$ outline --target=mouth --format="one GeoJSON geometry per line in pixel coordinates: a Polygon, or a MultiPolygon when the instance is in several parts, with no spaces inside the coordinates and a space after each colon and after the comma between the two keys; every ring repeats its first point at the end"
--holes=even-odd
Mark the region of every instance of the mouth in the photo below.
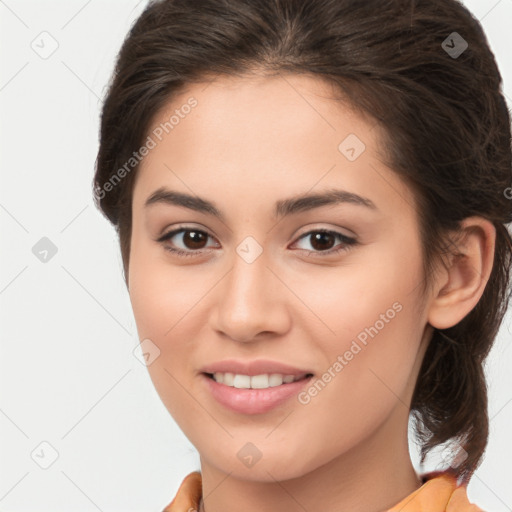
{"type": "Polygon", "coordinates": [[[291,375],[285,380],[286,375],[275,374],[265,375],[266,374],[252,376],[228,373],[224,374],[201,372],[201,377],[206,387],[208,393],[219,404],[233,412],[249,415],[262,414],[270,411],[278,406],[291,405],[291,397],[296,396],[305,388],[314,376],[311,372],[295,376],[291,375]],[[220,382],[215,379],[224,380],[220,382]]]}
{"type": "Polygon", "coordinates": [[[299,375],[271,374],[263,374],[251,376],[226,372],[217,372],[215,373],[201,372],[208,378],[220,384],[239,389],[264,389],[286,385],[296,382],[310,379],[314,375],[311,373],[306,373],[299,375]]]}

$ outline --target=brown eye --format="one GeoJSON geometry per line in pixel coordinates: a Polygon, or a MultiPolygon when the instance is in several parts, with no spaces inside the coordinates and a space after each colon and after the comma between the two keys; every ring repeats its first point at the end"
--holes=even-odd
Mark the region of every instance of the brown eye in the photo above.
{"type": "Polygon", "coordinates": [[[199,254],[205,250],[210,251],[207,246],[208,238],[212,238],[209,234],[201,230],[190,228],[179,228],[165,234],[156,241],[159,242],[164,243],[164,248],[173,253],[183,256],[193,256],[199,254]],[[163,242],[170,241],[172,242],[171,247],[163,242]],[[181,237],[177,236],[181,234],[181,237]]]}
{"type": "Polygon", "coordinates": [[[190,249],[199,249],[204,248],[203,245],[208,239],[208,235],[204,232],[192,230],[185,230],[183,233],[183,242],[186,247],[190,249]]]}
{"type": "Polygon", "coordinates": [[[311,242],[311,244],[315,249],[320,250],[325,250],[331,248],[335,242],[335,238],[333,234],[326,232],[316,232],[313,234],[309,234],[311,242]]]}
{"type": "Polygon", "coordinates": [[[320,229],[307,232],[299,238],[299,241],[305,240],[308,241],[313,250],[307,249],[303,247],[301,249],[306,250],[308,255],[325,256],[331,255],[343,251],[347,251],[359,243],[355,238],[349,237],[335,231],[320,229]],[[340,247],[332,249],[336,246],[335,239],[341,240],[341,244],[337,244],[340,247]]]}

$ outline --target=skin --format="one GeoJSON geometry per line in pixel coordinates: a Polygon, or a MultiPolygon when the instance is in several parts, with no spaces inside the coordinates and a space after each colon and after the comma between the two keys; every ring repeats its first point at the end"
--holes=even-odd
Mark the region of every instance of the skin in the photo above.
{"type": "MultiPolygon", "coordinates": [[[[442,329],[456,324],[477,304],[491,271],[495,229],[487,220],[474,216],[463,223],[468,235],[459,248],[465,255],[438,269],[432,291],[421,297],[422,263],[415,197],[399,177],[379,160],[379,126],[330,98],[331,89],[316,77],[282,75],[275,77],[217,78],[214,82],[192,84],[155,116],[153,127],[165,121],[192,96],[199,102],[142,161],[133,192],[133,218],[129,273],[129,291],[140,340],[149,338],[161,352],[147,369],[166,408],[200,454],[204,502],[200,507],[207,512],[337,510],[375,512],[388,509],[422,485],[410,460],[407,437],[409,406],[420,365],[434,326],[442,329]],[[265,414],[245,415],[225,409],[209,393],[199,373],[202,365],[227,358],[276,360],[309,370],[319,377],[350,348],[352,341],[397,302],[403,307],[307,405],[293,398],[265,414]],[[325,206],[277,219],[272,216],[275,201],[300,194],[318,192],[339,187],[372,200],[378,209],[347,203],[325,206]],[[181,206],[157,203],[145,208],[144,201],[160,186],[206,198],[224,213],[225,221],[181,206]],[[358,244],[336,254],[322,257],[322,248],[309,233],[323,227],[357,239],[358,244]],[[351,162],[337,148],[352,132],[367,146],[364,152],[351,162]],[[181,233],[162,243],[156,239],[181,225],[210,234],[197,246],[181,233]],[[264,252],[249,264],[235,250],[247,236],[252,236],[264,252]],[[236,455],[248,441],[257,447],[262,459],[249,468],[236,455]],[[196,254],[191,257],[175,256],[165,247],[176,247],[196,254]]],[[[333,236],[324,250],[343,247],[343,241],[333,236]]]]}

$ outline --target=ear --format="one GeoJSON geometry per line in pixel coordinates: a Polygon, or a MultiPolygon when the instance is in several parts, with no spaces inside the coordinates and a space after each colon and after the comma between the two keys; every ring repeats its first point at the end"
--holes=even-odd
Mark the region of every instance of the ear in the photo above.
{"type": "Polygon", "coordinates": [[[491,222],[481,217],[473,216],[462,220],[462,231],[460,241],[456,243],[456,247],[450,244],[450,249],[457,249],[461,254],[457,256],[451,255],[447,268],[443,267],[436,280],[435,292],[431,300],[428,316],[428,322],[435,328],[444,329],[454,326],[464,318],[475,307],[482,295],[492,270],[495,246],[496,230],[491,222]]]}

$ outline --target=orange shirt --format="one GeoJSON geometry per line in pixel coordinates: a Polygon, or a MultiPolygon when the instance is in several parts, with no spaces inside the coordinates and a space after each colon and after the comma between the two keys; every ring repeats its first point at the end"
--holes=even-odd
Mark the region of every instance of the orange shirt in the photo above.
{"type": "MultiPolygon", "coordinates": [[[[480,508],[468,501],[466,486],[458,486],[455,478],[446,472],[437,471],[422,475],[423,485],[386,512],[484,512],[480,508]]],[[[162,512],[198,512],[199,504],[202,493],[202,481],[200,472],[194,471],[186,476],[181,484],[173,501],[162,512]]]]}

